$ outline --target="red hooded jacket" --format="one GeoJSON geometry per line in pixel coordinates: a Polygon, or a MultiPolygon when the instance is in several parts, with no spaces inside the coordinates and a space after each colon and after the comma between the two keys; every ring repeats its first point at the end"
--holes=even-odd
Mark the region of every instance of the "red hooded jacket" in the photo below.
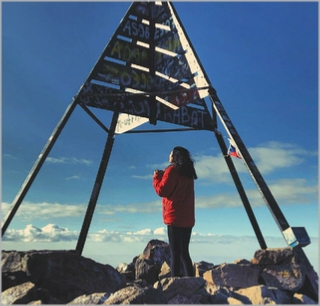
{"type": "Polygon", "coordinates": [[[162,206],[163,220],[166,225],[171,225],[179,227],[193,227],[195,223],[195,203],[194,184],[194,180],[185,176],[180,175],[177,169],[172,165],[171,165],[165,169],[164,173],[158,173],[154,175],[153,181],[153,185],[156,192],[162,199],[162,206]]]}

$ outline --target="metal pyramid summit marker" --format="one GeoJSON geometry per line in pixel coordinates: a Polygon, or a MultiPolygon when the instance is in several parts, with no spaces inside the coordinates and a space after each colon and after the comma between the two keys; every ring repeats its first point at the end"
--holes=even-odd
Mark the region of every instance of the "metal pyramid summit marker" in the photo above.
{"type": "Polygon", "coordinates": [[[216,116],[218,116],[235,148],[240,154],[242,159],[285,239],[306,264],[307,270],[306,275],[315,298],[318,302],[318,278],[302,249],[311,242],[304,227],[291,227],[286,219],[222,104],[208,78],[171,2],[133,2],[88,77],[56,126],[13,202],[2,227],[3,236],[58,137],[77,105],[81,106],[108,134],[98,171],[80,233],[75,252],[81,255],[83,250],[114,142],[119,115],[137,116],[142,121],[149,120],[151,124],[156,124],[157,120],[190,127],[192,131],[196,129],[213,131],[260,245],[261,249],[268,249],[235,166],[231,158],[222,135],[217,128],[216,116]],[[114,112],[108,129],[87,107],[104,109],[114,112]],[[204,100],[208,96],[212,103],[212,116],[204,100]]]}
{"type": "Polygon", "coordinates": [[[173,6],[168,2],[133,2],[102,54],[85,83],[80,90],[77,97],[83,105],[109,110],[116,110],[120,112],[149,118],[150,123],[155,124],[159,120],[200,129],[213,130],[212,119],[203,98],[208,96],[209,83],[206,79],[191,44],[177,15],[173,6]]]}

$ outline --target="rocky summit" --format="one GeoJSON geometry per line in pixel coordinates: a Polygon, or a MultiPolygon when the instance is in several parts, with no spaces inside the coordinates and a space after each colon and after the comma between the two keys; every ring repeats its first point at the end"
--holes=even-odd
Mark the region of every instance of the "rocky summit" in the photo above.
{"type": "Polygon", "coordinates": [[[170,304],[317,304],[318,298],[310,290],[310,285],[306,276],[306,267],[293,248],[286,248],[257,250],[251,260],[239,259],[232,263],[217,264],[202,261],[194,264],[195,277],[170,277],[170,263],[171,259],[169,245],[165,242],[157,240],[151,240],[140,255],[136,256],[130,264],[121,263],[116,269],[107,264],[101,264],[77,254],[73,251],[28,251],[24,252],[12,251],[2,251],[2,305],[23,304],[170,304]]]}

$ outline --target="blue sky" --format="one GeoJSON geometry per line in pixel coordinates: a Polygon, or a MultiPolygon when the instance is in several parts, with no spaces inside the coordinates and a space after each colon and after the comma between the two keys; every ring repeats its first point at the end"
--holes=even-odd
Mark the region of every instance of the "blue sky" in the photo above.
{"type": "MultiPolygon", "coordinates": [[[[227,112],[291,226],[304,226],[313,242],[304,249],[314,267],[318,268],[318,2],[174,2],[175,7],[208,76],[227,112]]],[[[2,2],[2,219],[6,215],[13,200],[57,123],[85,80],[128,9],[130,2],[2,2]]],[[[178,144],[187,147],[194,157],[199,178],[196,182],[196,220],[190,250],[194,262],[205,260],[217,264],[241,258],[251,259],[259,246],[213,133],[206,131],[130,134],[117,135],[83,254],[100,262],[116,266],[121,262],[130,263],[134,257],[142,252],[147,242],[152,239],[168,240],[161,215],[161,200],[155,193],[152,186],[153,169],[166,167],[171,149],[178,144]]],[[[76,244],[99,164],[107,135],[81,108],[77,106],[10,225],[3,240],[3,249],[74,249],[76,244]]],[[[268,247],[286,247],[282,235],[241,160],[233,158],[268,247]]],[[[112,112],[94,109],[94,113],[109,127],[112,112]]],[[[159,122],[156,126],[145,123],[141,129],[153,129],[179,127],[159,122]]],[[[227,137],[220,121],[217,128],[227,137]]]]}

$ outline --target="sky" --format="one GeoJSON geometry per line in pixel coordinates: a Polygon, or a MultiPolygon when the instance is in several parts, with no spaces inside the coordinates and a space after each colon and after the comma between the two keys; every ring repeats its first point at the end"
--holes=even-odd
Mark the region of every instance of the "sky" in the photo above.
{"type": "MultiPolygon", "coordinates": [[[[312,242],[304,250],[314,268],[318,272],[318,2],[174,2],[175,7],[202,64],[223,105],[290,225],[294,227],[305,227],[312,242]]],[[[90,72],[129,8],[130,2],[2,2],[2,222],[15,197],[55,127],[90,72]]],[[[82,255],[104,264],[109,264],[115,267],[122,262],[129,264],[144,248],[151,239],[168,240],[161,212],[161,198],[156,195],[152,186],[153,170],[167,167],[170,152],[177,144],[186,147],[192,154],[199,179],[195,181],[196,205],[196,221],[190,245],[190,254],[194,262],[207,261],[215,264],[230,263],[240,258],[251,259],[260,247],[213,133],[209,131],[188,131],[184,132],[125,134],[116,135],[108,166],[82,255]]],[[[75,249],[100,162],[107,134],[77,105],[2,239],[2,250],[56,249],[75,249]]],[[[242,160],[234,158],[234,162],[263,235],[269,248],[286,247],[287,243],[256,187],[242,160]]],[[[90,109],[109,127],[112,112],[104,110],[90,109]]],[[[154,126],[147,122],[137,129],[152,130],[179,126],[161,122],[154,126]]],[[[218,127],[228,146],[227,133],[219,121],[218,127]]]]}

